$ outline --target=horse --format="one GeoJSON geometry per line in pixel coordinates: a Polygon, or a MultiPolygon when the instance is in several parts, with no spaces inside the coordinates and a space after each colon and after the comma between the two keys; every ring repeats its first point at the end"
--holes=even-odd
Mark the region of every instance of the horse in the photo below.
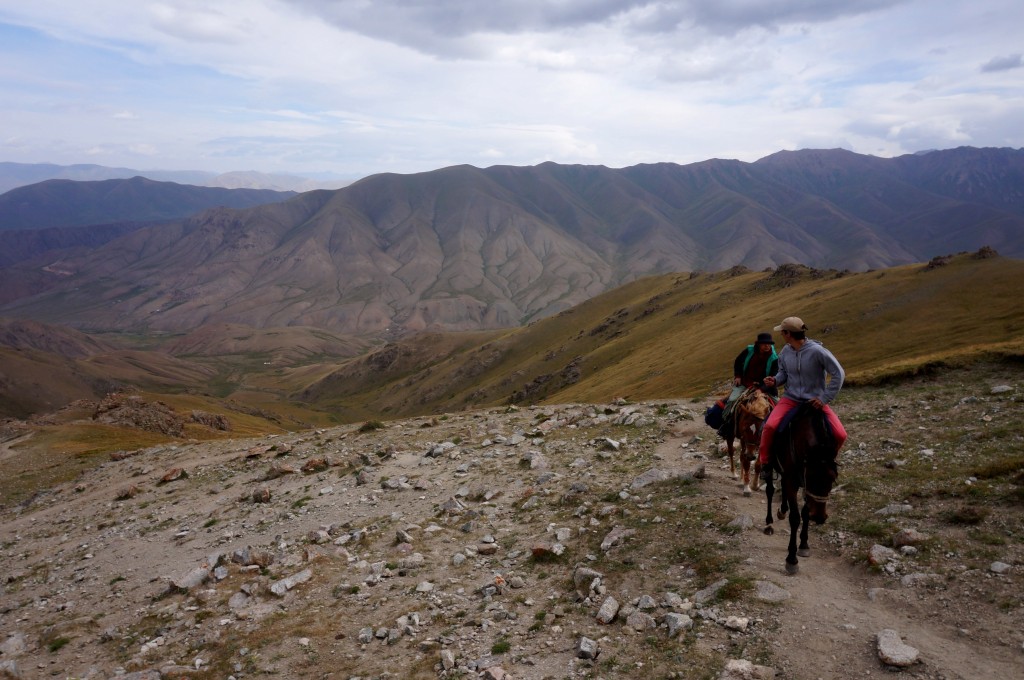
{"type": "MultiPolygon", "coordinates": [[[[798,573],[798,556],[809,557],[808,534],[810,520],[819,525],[827,520],[827,500],[838,474],[834,441],[828,431],[824,414],[805,402],[796,409],[788,425],[776,434],[772,450],[771,470],[781,472],[781,503],[777,518],[782,521],[790,510],[789,524],[791,530],[785,568],[789,575],[798,573]],[[797,491],[804,487],[804,506],[798,511],[797,491]],[[800,536],[799,548],[797,544],[798,529],[800,536]]],[[[767,507],[765,534],[773,535],[772,502],[775,487],[773,478],[770,473],[765,480],[767,507]]]]}
{"type": "Polygon", "coordinates": [[[751,462],[755,463],[753,478],[753,491],[759,490],[760,464],[758,460],[758,449],[763,425],[774,405],[774,400],[757,386],[746,389],[739,398],[733,410],[730,422],[725,426],[723,435],[727,445],[731,472],[733,479],[737,479],[735,464],[734,441],[739,438],[740,446],[740,461],[742,470],[743,496],[752,495],[751,484],[751,462]]]}

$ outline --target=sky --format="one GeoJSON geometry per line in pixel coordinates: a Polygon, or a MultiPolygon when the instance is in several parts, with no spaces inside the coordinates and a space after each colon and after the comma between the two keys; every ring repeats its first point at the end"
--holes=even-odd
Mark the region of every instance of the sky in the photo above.
{"type": "Polygon", "coordinates": [[[653,162],[691,163],[717,157],[752,161],[781,150],[834,147],[884,157],[967,145],[1021,148],[1024,144],[1024,6],[1020,0],[162,0],[0,0],[0,161],[63,164],[88,163],[145,170],[255,171],[353,179],[380,172],[414,173],[455,165],[532,165],[547,161],[620,167],[653,162]]]}

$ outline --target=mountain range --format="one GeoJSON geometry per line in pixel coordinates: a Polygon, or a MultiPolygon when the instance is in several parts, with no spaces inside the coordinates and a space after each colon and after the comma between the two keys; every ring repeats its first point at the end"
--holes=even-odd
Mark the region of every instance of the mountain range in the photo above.
{"type": "Polygon", "coordinates": [[[1024,150],[963,148],[885,159],[835,149],[781,152],[752,163],[716,159],[690,165],[662,163],[620,169],[547,163],[532,167],[452,167],[416,175],[376,174],[339,190],[306,192],[284,202],[241,210],[216,208],[182,220],[136,229],[96,248],[46,252],[6,268],[0,278],[25,282],[0,310],[0,314],[66,324],[82,329],[180,333],[213,322],[261,327],[299,325],[366,337],[389,337],[423,329],[466,330],[516,326],[563,311],[599,293],[644,276],[667,272],[720,271],[739,264],[755,271],[795,262],[819,268],[859,271],[927,260],[937,255],[991,246],[1008,257],[1024,256],[1024,150]]]}
{"type": "Polygon", "coordinates": [[[126,179],[138,176],[157,181],[209,187],[261,189],[302,192],[317,189],[335,189],[349,184],[352,180],[335,177],[308,177],[285,174],[271,174],[252,171],[237,171],[225,173],[217,173],[200,171],[144,170],[88,164],[60,165],[48,163],[26,163],[0,162],[0,194],[15,188],[53,179],[63,179],[77,181],[98,181],[110,179],[126,179]]]}

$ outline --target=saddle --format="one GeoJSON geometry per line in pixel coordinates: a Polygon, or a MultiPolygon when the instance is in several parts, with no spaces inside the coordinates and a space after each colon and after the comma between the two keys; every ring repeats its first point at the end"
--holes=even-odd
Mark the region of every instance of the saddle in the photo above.
{"type": "Polygon", "coordinates": [[[778,462],[781,447],[786,446],[790,439],[790,431],[793,421],[802,414],[808,414],[818,444],[808,452],[808,463],[816,460],[834,465],[836,454],[835,440],[831,427],[823,410],[814,409],[809,403],[805,402],[785,414],[778,426],[772,446],[771,456],[768,470],[774,469],[781,472],[778,462]]]}

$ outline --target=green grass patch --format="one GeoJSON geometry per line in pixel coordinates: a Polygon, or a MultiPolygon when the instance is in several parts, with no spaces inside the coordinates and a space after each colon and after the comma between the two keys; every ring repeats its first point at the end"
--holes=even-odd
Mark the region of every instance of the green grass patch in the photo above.
{"type": "Polygon", "coordinates": [[[71,642],[70,638],[61,636],[63,637],[58,637],[52,640],[47,644],[47,648],[49,652],[54,653],[58,651],[66,645],[71,642]]]}

